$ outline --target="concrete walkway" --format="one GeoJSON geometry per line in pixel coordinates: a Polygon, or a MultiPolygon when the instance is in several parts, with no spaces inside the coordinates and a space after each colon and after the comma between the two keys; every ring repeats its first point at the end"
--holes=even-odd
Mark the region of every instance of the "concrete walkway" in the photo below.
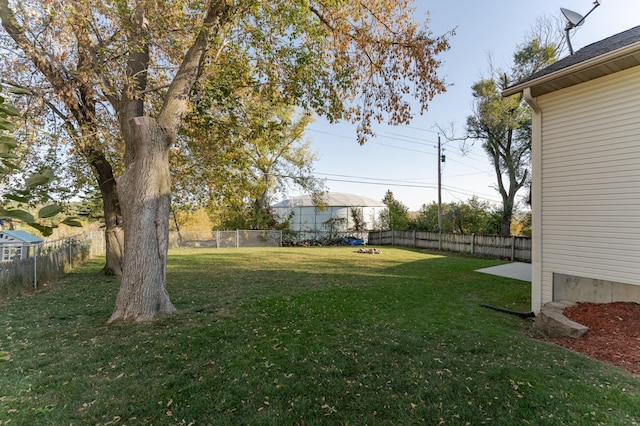
{"type": "Polygon", "coordinates": [[[505,264],[476,270],[478,272],[490,274],[503,277],[511,278],[524,281],[531,282],[531,264],[520,262],[514,262],[505,264]]]}

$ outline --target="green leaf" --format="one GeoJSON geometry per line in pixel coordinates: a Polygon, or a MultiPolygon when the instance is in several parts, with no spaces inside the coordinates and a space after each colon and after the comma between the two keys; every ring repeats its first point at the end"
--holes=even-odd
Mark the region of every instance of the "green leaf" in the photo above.
{"type": "Polygon", "coordinates": [[[17,147],[18,143],[13,137],[11,137],[3,135],[4,136],[0,136],[0,144],[9,145],[7,146],[13,147],[17,147]]]}
{"type": "Polygon", "coordinates": [[[18,195],[16,194],[6,194],[5,197],[6,198],[10,200],[15,201],[21,203],[26,203],[30,200],[27,197],[18,195]]]}
{"type": "Polygon", "coordinates": [[[2,103],[0,103],[0,111],[4,111],[7,115],[16,116],[20,116],[20,111],[16,108],[10,105],[2,103]]]}
{"type": "Polygon", "coordinates": [[[27,188],[31,189],[36,187],[39,186],[48,184],[51,180],[47,175],[40,173],[36,174],[34,174],[27,178],[25,182],[27,188]]]}
{"type": "Polygon", "coordinates": [[[45,167],[47,168],[42,169],[41,174],[49,179],[50,182],[54,180],[55,177],[51,168],[45,167]]]}
{"type": "Polygon", "coordinates": [[[15,87],[10,87],[8,91],[11,93],[21,95],[30,95],[32,94],[29,90],[15,87]]]}
{"type": "Polygon", "coordinates": [[[7,152],[4,153],[0,152],[0,158],[4,158],[15,159],[19,158],[19,156],[15,154],[11,153],[7,153],[7,152]]]}
{"type": "Polygon", "coordinates": [[[7,120],[0,118],[0,129],[6,130],[8,131],[12,131],[15,129],[15,125],[11,122],[7,120]]]}
{"type": "Polygon", "coordinates": [[[30,213],[23,210],[17,209],[7,209],[9,210],[5,210],[4,215],[5,216],[18,219],[28,223],[34,222],[35,221],[34,217],[30,213]]]}
{"type": "Polygon", "coordinates": [[[48,236],[52,235],[53,231],[53,228],[49,226],[45,226],[41,224],[34,222],[29,222],[28,225],[38,230],[44,236],[48,236]]]}
{"type": "Polygon", "coordinates": [[[52,204],[44,207],[39,210],[38,215],[39,218],[47,218],[55,216],[63,210],[62,206],[56,204],[52,204]]]}
{"type": "Polygon", "coordinates": [[[3,161],[3,165],[7,168],[12,170],[16,170],[20,168],[15,164],[12,163],[8,161],[3,161]]]}
{"type": "Polygon", "coordinates": [[[66,217],[61,223],[71,227],[81,227],[83,226],[81,222],[76,219],[78,218],[72,217],[66,217]]]}

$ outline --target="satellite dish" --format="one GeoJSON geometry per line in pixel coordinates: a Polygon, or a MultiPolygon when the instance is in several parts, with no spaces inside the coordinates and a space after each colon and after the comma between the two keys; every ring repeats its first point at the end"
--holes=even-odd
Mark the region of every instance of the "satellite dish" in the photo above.
{"type": "Polygon", "coordinates": [[[564,8],[560,8],[561,11],[565,17],[568,21],[566,26],[570,29],[577,26],[582,25],[584,20],[584,17],[578,13],[568,9],[564,8]]]}
{"type": "Polygon", "coordinates": [[[569,35],[569,31],[573,28],[582,25],[587,16],[596,8],[601,4],[601,0],[595,0],[593,8],[587,13],[584,17],[578,13],[568,9],[564,8],[560,8],[562,13],[568,21],[565,29],[567,42],[571,56],[574,53],[571,44],[569,35]]]}

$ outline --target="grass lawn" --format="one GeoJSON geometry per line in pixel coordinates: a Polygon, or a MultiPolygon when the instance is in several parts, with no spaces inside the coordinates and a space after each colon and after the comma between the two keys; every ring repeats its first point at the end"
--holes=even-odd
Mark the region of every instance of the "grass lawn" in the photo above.
{"type": "Polygon", "coordinates": [[[168,290],[179,313],[150,323],[106,325],[117,293],[117,280],[97,275],[103,259],[98,259],[35,294],[0,305],[0,350],[11,352],[11,361],[0,363],[0,424],[22,425],[149,424],[158,425],[366,425],[428,424],[636,425],[640,420],[640,379],[624,371],[527,336],[528,321],[479,306],[483,303],[528,312],[530,284],[474,272],[501,262],[383,247],[381,255],[356,254],[353,247],[323,248],[224,249],[171,250],[168,268],[168,290]]]}

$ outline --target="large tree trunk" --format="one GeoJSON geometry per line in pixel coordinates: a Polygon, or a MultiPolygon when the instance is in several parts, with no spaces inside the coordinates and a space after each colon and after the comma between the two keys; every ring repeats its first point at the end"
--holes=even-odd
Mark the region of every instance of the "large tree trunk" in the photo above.
{"type": "Polygon", "coordinates": [[[504,214],[502,216],[500,235],[504,237],[508,237],[511,236],[511,217],[508,216],[504,214]]]}
{"type": "Polygon", "coordinates": [[[511,225],[513,214],[513,207],[514,203],[515,193],[510,192],[509,197],[505,199],[503,197],[503,207],[501,225],[500,236],[507,237],[511,236],[511,225]]]}
{"type": "Polygon", "coordinates": [[[124,256],[124,232],[116,188],[114,183],[113,187],[108,193],[102,192],[103,207],[105,222],[105,250],[106,258],[105,265],[101,272],[106,275],[122,276],[123,272],[124,256]]]}
{"type": "Polygon", "coordinates": [[[160,315],[176,312],[166,290],[166,260],[168,248],[168,225],[170,204],[169,137],[153,118],[145,117],[137,117],[129,121],[134,156],[122,175],[118,178],[117,187],[123,218],[125,235],[124,242],[124,270],[114,312],[108,321],[139,321],[150,320],[160,315]]]}
{"type": "Polygon", "coordinates": [[[118,198],[116,182],[114,177],[112,168],[102,152],[93,152],[86,154],[93,169],[99,186],[103,203],[103,211],[105,222],[105,244],[106,262],[102,272],[106,275],[122,276],[123,270],[124,244],[124,231],[122,225],[122,217],[118,198]]]}

